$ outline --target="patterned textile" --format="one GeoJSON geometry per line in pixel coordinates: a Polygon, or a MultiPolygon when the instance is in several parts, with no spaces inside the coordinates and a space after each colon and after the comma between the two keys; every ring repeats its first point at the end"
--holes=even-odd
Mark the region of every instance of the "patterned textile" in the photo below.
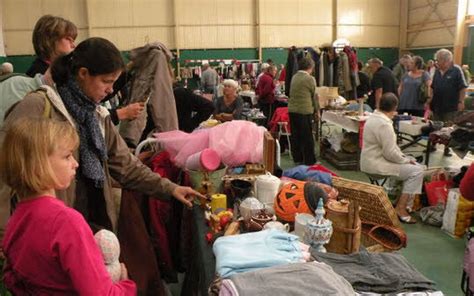
{"type": "Polygon", "coordinates": [[[79,150],[80,160],[80,169],[82,174],[87,178],[93,181],[96,188],[103,188],[105,179],[105,173],[103,169],[102,163],[107,160],[107,152],[105,144],[105,140],[101,132],[98,119],[96,115],[96,110],[97,104],[90,100],[82,91],[74,80],[70,79],[65,85],[58,87],[58,91],[68,111],[76,122],[80,140],[79,150]]]}

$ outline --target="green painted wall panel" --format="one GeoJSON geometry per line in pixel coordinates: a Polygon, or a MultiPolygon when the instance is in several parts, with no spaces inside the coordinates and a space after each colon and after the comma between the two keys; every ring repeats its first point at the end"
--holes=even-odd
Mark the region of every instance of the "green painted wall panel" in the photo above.
{"type": "MultiPolygon", "coordinates": [[[[424,59],[425,63],[429,60],[431,59],[434,60],[434,54],[441,48],[426,48],[422,49],[414,49],[409,51],[414,55],[417,55],[422,57],[424,59]]],[[[452,51],[452,48],[446,48],[448,49],[452,51]]]]}
{"type": "Polygon", "coordinates": [[[357,54],[358,60],[359,60],[364,63],[366,63],[369,59],[373,58],[377,58],[381,59],[384,63],[385,66],[389,66],[395,63],[398,59],[398,48],[358,48],[357,50],[357,54]]]}
{"type": "Polygon", "coordinates": [[[187,60],[194,60],[223,59],[235,59],[239,60],[258,59],[258,53],[256,49],[252,48],[246,49],[214,49],[192,50],[180,50],[180,60],[182,64],[187,60]]]}
{"type": "Polygon", "coordinates": [[[14,72],[19,73],[25,73],[31,65],[35,58],[35,56],[31,56],[30,55],[26,56],[7,56],[5,61],[12,63],[14,68],[14,72]]]}
{"type": "Polygon", "coordinates": [[[463,51],[463,63],[468,64],[470,68],[471,74],[474,68],[474,27],[469,27],[467,48],[463,51]]]}
{"type": "MultiPolygon", "coordinates": [[[[249,48],[245,49],[218,49],[196,50],[181,50],[180,62],[183,66],[186,60],[219,59],[255,60],[258,58],[258,50],[253,48],[249,48]]],[[[377,57],[384,61],[385,65],[390,65],[398,59],[398,48],[357,48],[357,54],[359,59],[364,62],[373,57],[377,57]]],[[[270,58],[277,65],[286,63],[287,55],[287,48],[264,48],[262,50],[263,60],[265,61],[270,58]]],[[[34,56],[10,56],[5,59],[13,64],[16,72],[25,72],[29,67],[34,59],[34,56]]],[[[436,51],[436,49],[427,49],[425,50],[418,50],[418,54],[422,54],[428,56],[436,51]]],[[[129,52],[121,52],[126,62],[128,60],[129,52]]],[[[471,57],[474,61],[474,52],[471,57]]]]}
{"type": "Polygon", "coordinates": [[[265,48],[263,49],[262,50],[262,55],[264,63],[266,60],[271,59],[275,65],[286,64],[288,53],[288,49],[286,48],[265,48]]]}

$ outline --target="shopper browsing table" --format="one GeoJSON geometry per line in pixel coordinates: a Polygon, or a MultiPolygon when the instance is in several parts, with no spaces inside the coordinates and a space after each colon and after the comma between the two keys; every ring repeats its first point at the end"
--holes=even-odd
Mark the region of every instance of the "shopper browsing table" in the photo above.
{"type": "Polygon", "coordinates": [[[224,88],[223,92],[223,96],[218,98],[215,103],[214,118],[222,122],[226,121],[230,121],[236,119],[241,119],[241,115],[243,107],[243,101],[241,97],[237,95],[238,83],[234,80],[228,79],[223,81],[224,88]]]}
{"type": "Polygon", "coordinates": [[[290,141],[291,141],[291,151],[294,163],[302,163],[306,165],[311,165],[316,162],[312,124],[313,119],[315,114],[319,114],[319,107],[316,98],[316,82],[314,78],[311,74],[314,68],[314,60],[305,57],[298,62],[299,71],[292,77],[290,90],[290,94],[288,102],[288,109],[290,121],[291,133],[290,141]]]}
{"type": "Polygon", "coordinates": [[[396,178],[403,181],[403,187],[401,196],[398,199],[395,209],[401,222],[408,223],[416,223],[416,221],[407,211],[408,200],[421,193],[425,167],[418,164],[412,159],[403,154],[401,150],[397,145],[397,139],[392,120],[397,111],[398,101],[397,97],[392,93],[387,93],[382,96],[380,102],[379,109],[369,116],[364,126],[363,145],[361,153],[360,166],[361,171],[370,174],[389,176],[396,178]]]}
{"type": "MultiPolygon", "coordinates": [[[[11,124],[21,117],[47,117],[67,122],[78,130],[80,141],[79,148],[74,156],[79,162],[78,172],[75,179],[67,189],[57,191],[57,196],[63,201],[83,214],[87,222],[95,224],[107,229],[117,229],[117,213],[116,204],[113,199],[111,178],[117,181],[123,188],[137,191],[152,196],[156,196],[166,199],[172,196],[190,208],[192,197],[200,194],[190,188],[179,186],[153,172],[132,155],[110,119],[106,110],[98,104],[113,91],[112,86],[123,70],[124,66],[120,52],[110,41],[102,38],[89,38],[79,44],[73,52],[56,60],[51,70],[57,88],[45,87],[40,91],[30,93],[9,112],[0,132],[0,141],[11,124]],[[46,107],[49,106],[49,114],[45,114],[46,107]]],[[[10,212],[9,188],[4,184],[0,184],[1,199],[0,204],[1,229],[3,229],[10,212]]]]}

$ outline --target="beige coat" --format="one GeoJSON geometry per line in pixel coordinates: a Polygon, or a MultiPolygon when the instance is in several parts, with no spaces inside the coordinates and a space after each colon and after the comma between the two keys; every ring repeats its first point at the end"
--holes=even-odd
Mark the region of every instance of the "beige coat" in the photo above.
{"type": "Polygon", "coordinates": [[[363,137],[363,144],[360,162],[360,169],[364,172],[374,174],[399,176],[400,172],[400,164],[409,163],[409,159],[405,157],[405,156],[401,150],[397,145],[396,135],[394,130],[392,120],[382,113],[376,110],[367,120],[364,126],[363,137]]]}
{"type": "MultiPolygon", "coordinates": [[[[126,145],[108,116],[108,111],[100,105],[97,109],[97,114],[105,141],[108,155],[108,159],[104,166],[106,177],[104,185],[104,193],[106,204],[106,210],[113,227],[115,231],[117,224],[117,210],[113,201],[112,192],[111,177],[119,183],[124,188],[138,191],[151,196],[160,196],[164,199],[168,199],[174,189],[177,185],[153,172],[139,161],[128,149],[126,145]]],[[[5,132],[11,122],[18,118],[26,116],[33,117],[42,117],[45,109],[45,97],[39,92],[35,92],[29,94],[12,109],[7,116],[3,126],[0,130],[0,143],[3,143],[5,132]]],[[[53,88],[46,86],[42,87],[47,90],[47,97],[51,103],[51,110],[50,117],[57,120],[68,121],[71,125],[76,126],[74,120],[67,111],[61,99],[57,93],[53,88]]],[[[11,190],[5,183],[0,183],[0,238],[3,238],[3,234],[10,210],[10,202],[11,190]]],[[[56,192],[57,196],[69,206],[73,206],[76,198],[86,198],[83,196],[78,196],[85,190],[76,190],[76,183],[74,180],[67,190],[56,192]]],[[[76,149],[75,158],[79,161],[78,152],[76,149]]]]}
{"type": "Polygon", "coordinates": [[[147,113],[149,113],[154,127],[154,132],[164,132],[178,129],[178,120],[174,95],[172,85],[172,76],[169,63],[173,55],[166,46],[159,42],[155,42],[132,50],[130,54],[130,58],[133,63],[133,67],[134,77],[132,81],[131,92],[131,99],[130,103],[143,102],[149,97],[149,100],[146,106],[149,112],[144,112],[137,118],[133,120],[125,120],[121,122],[120,129],[120,133],[127,142],[134,145],[138,145],[147,123],[147,113]]]}

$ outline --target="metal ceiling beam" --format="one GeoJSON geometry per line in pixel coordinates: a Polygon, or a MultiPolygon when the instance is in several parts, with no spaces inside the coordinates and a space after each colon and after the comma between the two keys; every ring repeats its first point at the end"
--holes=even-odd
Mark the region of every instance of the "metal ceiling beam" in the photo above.
{"type": "Polygon", "coordinates": [[[445,21],[441,15],[440,15],[438,10],[437,9],[437,4],[438,6],[439,2],[436,3],[436,7],[433,5],[431,1],[429,1],[431,7],[435,9],[433,10],[436,15],[441,23],[446,26],[446,28],[453,38],[455,37],[454,34],[453,28],[447,25],[446,25],[445,21]]]}
{"type": "MultiPolygon", "coordinates": [[[[427,23],[430,17],[432,12],[436,9],[439,3],[437,1],[432,7],[431,5],[431,1],[427,0],[428,5],[430,6],[429,11],[425,16],[421,22],[420,25],[423,26],[427,23]]],[[[410,47],[416,39],[420,33],[422,31],[418,31],[413,35],[407,43],[407,46],[410,47]]]]}

